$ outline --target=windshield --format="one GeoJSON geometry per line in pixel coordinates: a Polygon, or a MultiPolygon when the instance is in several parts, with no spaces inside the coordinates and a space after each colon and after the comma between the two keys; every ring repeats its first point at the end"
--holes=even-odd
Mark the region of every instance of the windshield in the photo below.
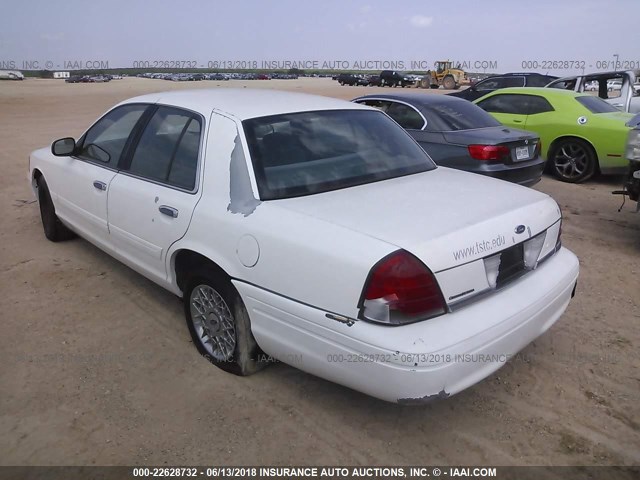
{"type": "Polygon", "coordinates": [[[435,165],[430,158],[405,131],[380,111],[337,110],[288,114],[245,120],[243,124],[252,159],[261,200],[287,198],[329,191],[426,171],[434,169],[435,165]]]}
{"type": "Polygon", "coordinates": [[[482,128],[500,126],[501,124],[495,118],[478,106],[465,100],[458,102],[448,102],[440,104],[432,104],[425,108],[431,113],[428,115],[429,121],[428,129],[439,131],[453,131],[482,128]]]}
{"type": "Polygon", "coordinates": [[[594,96],[586,95],[588,96],[582,96],[576,97],[576,100],[589,110],[591,112],[596,114],[601,113],[620,112],[617,108],[598,97],[594,96]]]}

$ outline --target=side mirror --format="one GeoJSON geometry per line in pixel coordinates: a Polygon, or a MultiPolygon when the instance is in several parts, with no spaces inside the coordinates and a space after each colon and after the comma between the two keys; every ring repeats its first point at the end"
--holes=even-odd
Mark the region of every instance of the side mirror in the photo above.
{"type": "Polygon", "coordinates": [[[76,146],[75,140],[71,137],[67,137],[54,141],[51,147],[51,151],[53,155],[58,156],[68,156],[72,154],[75,150],[76,146]]]}

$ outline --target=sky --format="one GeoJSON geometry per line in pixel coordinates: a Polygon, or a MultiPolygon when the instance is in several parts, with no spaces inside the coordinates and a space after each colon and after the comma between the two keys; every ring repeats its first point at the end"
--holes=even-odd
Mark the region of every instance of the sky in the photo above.
{"type": "Polygon", "coordinates": [[[34,67],[63,70],[87,66],[87,62],[117,68],[172,62],[195,67],[259,65],[289,65],[296,61],[309,68],[326,66],[348,70],[371,66],[394,65],[404,70],[431,68],[435,60],[450,59],[461,63],[466,70],[493,73],[511,71],[534,71],[568,74],[612,69],[617,59],[621,68],[640,68],[640,0],[457,0],[450,2],[431,0],[323,0],[319,1],[291,0],[257,1],[189,0],[184,2],[164,0],[64,0],[0,0],[0,69],[34,67]]]}

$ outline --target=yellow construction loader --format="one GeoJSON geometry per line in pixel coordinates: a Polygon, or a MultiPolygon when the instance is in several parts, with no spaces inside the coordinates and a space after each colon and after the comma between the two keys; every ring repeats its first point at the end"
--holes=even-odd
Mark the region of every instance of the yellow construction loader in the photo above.
{"type": "Polygon", "coordinates": [[[434,70],[427,71],[426,73],[418,83],[419,88],[438,88],[442,85],[444,89],[451,90],[458,89],[462,83],[467,82],[467,76],[465,71],[460,68],[452,68],[452,62],[447,60],[445,61],[436,61],[434,70]]]}

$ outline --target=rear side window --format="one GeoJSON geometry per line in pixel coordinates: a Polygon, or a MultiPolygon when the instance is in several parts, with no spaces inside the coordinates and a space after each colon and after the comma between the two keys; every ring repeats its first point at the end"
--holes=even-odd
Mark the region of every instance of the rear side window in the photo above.
{"type": "Polygon", "coordinates": [[[555,78],[552,77],[532,75],[527,78],[527,86],[534,87],[544,87],[555,78]]]}
{"type": "Polygon", "coordinates": [[[479,107],[470,102],[464,101],[459,102],[445,102],[447,103],[429,105],[429,129],[433,131],[452,131],[501,126],[500,122],[479,107]]]}
{"type": "Polygon", "coordinates": [[[523,87],[525,84],[525,78],[521,76],[516,76],[512,77],[505,77],[502,79],[500,87],[502,88],[515,87],[523,87]]]}
{"type": "Polygon", "coordinates": [[[171,185],[188,190],[193,190],[195,186],[201,131],[201,120],[193,114],[182,110],[169,107],[159,107],[151,118],[139,140],[131,161],[129,172],[141,177],[171,185]]]}
{"type": "Polygon", "coordinates": [[[554,109],[547,99],[543,97],[534,95],[529,95],[528,98],[529,107],[528,108],[528,114],[531,115],[553,111],[554,109]]]}
{"type": "Polygon", "coordinates": [[[585,107],[592,113],[599,114],[597,113],[601,113],[620,112],[617,108],[598,97],[593,96],[589,95],[582,96],[576,97],[576,101],[577,101],[585,107]]]}
{"type": "Polygon", "coordinates": [[[480,102],[477,105],[486,111],[493,113],[516,114],[526,115],[527,111],[528,103],[525,95],[515,94],[498,94],[480,102]]]}
{"type": "Polygon", "coordinates": [[[401,126],[406,129],[410,129],[419,130],[423,128],[425,124],[423,117],[413,108],[404,104],[395,102],[391,102],[386,112],[393,119],[401,126]]]}
{"type": "Polygon", "coordinates": [[[136,124],[149,105],[135,104],[118,107],[109,112],[92,126],[84,136],[78,156],[83,159],[103,164],[116,169],[127,140],[136,124]]]}

